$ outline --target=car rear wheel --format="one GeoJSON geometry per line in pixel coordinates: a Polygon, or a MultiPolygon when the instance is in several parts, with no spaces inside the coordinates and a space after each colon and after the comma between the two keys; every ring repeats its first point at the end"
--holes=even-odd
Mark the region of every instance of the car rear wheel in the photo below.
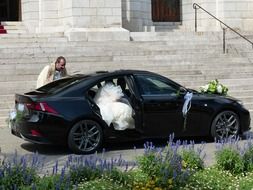
{"type": "Polygon", "coordinates": [[[230,138],[237,137],[240,128],[240,124],[238,115],[235,112],[231,111],[223,111],[217,115],[212,122],[211,131],[212,136],[218,140],[230,138]]]}
{"type": "Polygon", "coordinates": [[[100,146],[102,144],[103,136],[102,129],[100,125],[96,121],[90,120],[81,120],[74,125],[70,131],[68,137],[68,145],[71,150],[75,153],[82,154],[87,154],[95,152],[100,146]]]}

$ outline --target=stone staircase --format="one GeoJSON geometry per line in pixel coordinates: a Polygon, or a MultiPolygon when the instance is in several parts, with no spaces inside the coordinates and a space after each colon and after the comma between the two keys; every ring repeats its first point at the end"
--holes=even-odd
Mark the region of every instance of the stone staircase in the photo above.
{"type": "Polygon", "coordinates": [[[178,31],[183,30],[182,22],[154,22],[153,25],[154,31],[157,32],[163,32],[174,31],[178,31]]]}
{"type": "Polygon", "coordinates": [[[0,21],[0,34],[6,34],[7,32],[3,25],[2,25],[0,21]]]}
{"type": "MultiPolygon", "coordinates": [[[[221,33],[217,32],[203,33],[185,32],[160,32],[138,33],[131,33],[130,42],[69,42],[62,33],[50,34],[44,34],[10,33],[0,36],[0,95],[1,99],[0,104],[0,127],[6,126],[5,122],[9,111],[14,107],[14,94],[26,92],[35,88],[37,76],[41,70],[45,65],[54,61],[58,56],[63,55],[67,60],[67,66],[69,73],[87,73],[99,70],[132,69],[141,69],[153,71],[164,75],[189,88],[198,89],[209,81],[217,78],[222,83],[228,87],[230,95],[242,100],[247,108],[253,113],[253,53],[250,45],[235,37],[232,34],[227,36],[228,40],[227,50],[228,54],[222,54],[222,46],[221,33]]],[[[249,38],[253,39],[252,34],[247,34],[249,38]]]]}
{"type": "Polygon", "coordinates": [[[20,34],[27,33],[27,30],[23,23],[21,22],[7,21],[9,22],[1,22],[2,25],[9,35],[10,34],[20,34]]]}

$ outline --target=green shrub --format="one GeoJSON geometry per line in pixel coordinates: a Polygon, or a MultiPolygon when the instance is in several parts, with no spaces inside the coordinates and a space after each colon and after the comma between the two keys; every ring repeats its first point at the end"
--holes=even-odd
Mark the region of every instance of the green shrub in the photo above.
{"type": "Polygon", "coordinates": [[[139,165],[139,168],[146,174],[152,178],[152,177],[156,177],[160,172],[162,166],[159,164],[161,160],[159,159],[162,159],[158,157],[155,152],[149,152],[144,155],[139,157],[138,157],[137,161],[139,165]]]}
{"type": "Polygon", "coordinates": [[[169,143],[163,150],[154,148],[151,143],[151,146],[147,144],[145,148],[145,152],[144,155],[139,157],[137,161],[138,164],[141,171],[150,177],[150,184],[154,185],[155,187],[168,188],[169,186],[169,189],[185,182],[190,172],[182,168],[182,160],[178,153],[177,154],[178,144],[175,144],[169,143]]]}
{"type": "Polygon", "coordinates": [[[232,189],[236,189],[235,187],[235,183],[236,179],[232,174],[226,171],[222,171],[217,168],[205,168],[207,169],[197,171],[197,172],[192,175],[185,186],[182,186],[178,189],[183,190],[213,190],[232,189]]]}
{"type": "Polygon", "coordinates": [[[77,189],[80,190],[126,190],[126,186],[125,188],[124,186],[114,182],[111,180],[99,179],[95,179],[97,180],[85,181],[83,182],[78,185],[77,189]]]}
{"type": "Polygon", "coordinates": [[[92,168],[85,166],[81,166],[79,167],[74,167],[70,169],[69,173],[71,182],[74,184],[78,184],[80,182],[84,180],[87,181],[93,180],[102,176],[103,172],[100,170],[96,168],[92,168]]]}
{"type": "Polygon", "coordinates": [[[113,168],[113,169],[104,173],[103,178],[106,180],[117,182],[117,184],[119,184],[123,186],[125,186],[125,188],[127,188],[131,189],[131,188],[133,185],[135,175],[134,177],[130,172],[124,171],[118,170],[120,169],[113,168]]]}
{"type": "Polygon", "coordinates": [[[14,166],[7,164],[9,165],[4,165],[0,166],[0,189],[15,189],[22,186],[26,186],[31,184],[37,180],[38,178],[34,169],[28,168],[21,165],[14,165],[14,166]]]}
{"type": "Polygon", "coordinates": [[[243,156],[245,171],[253,171],[253,146],[250,146],[246,151],[243,156]]]}
{"type": "MultiPolygon", "coordinates": [[[[148,176],[140,170],[136,170],[134,174],[134,181],[131,189],[135,190],[139,190],[148,189],[152,190],[156,189],[157,190],[162,190],[161,185],[158,178],[152,178],[148,176]]],[[[170,185],[171,188],[174,180],[170,179],[169,180],[166,188],[163,189],[168,189],[170,185]]]]}
{"type": "Polygon", "coordinates": [[[62,190],[69,189],[70,185],[69,181],[65,178],[63,178],[59,175],[52,175],[50,176],[45,176],[41,178],[31,185],[29,186],[24,186],[20,189],[25,190],[56,190],[54,189],[62,190]]]}
{"type": "Polygon", "coordinates": [[[180,153],[180,154],[182,158],[182,165],[184,169],[198,170],[203,169],[204,169],[204,162],[198,153],[191,148],[192,149],[183,149],[180,153]]]}
{"type": "Polygon", "coordinates": [[[149,176],[145,173],[139,169],[136,169],[129,172],[130,177],[131,175],[133,179],[133,183],[146,183],[150,178],[150,176],[149,176]]]}
{"type": "Polygon", "coordinates": [[[224,170],[230,171],[233,174],[239,174],[243,172],[244,170],[244,163],[243,159],[238,150],[235,149],[231,147],[225,147],[220,150],[216,152],[216,160],[218,168],[224,170]]]}
{"type": "Polygon", "coordinates": [[[253,187],[253,173],[251,172],[249,173],[245,174],[247,175],[243,175],[237,180],[240,181],[236,183],[237,185],[237,189],[244,190],[251,190],[253,187]]]}

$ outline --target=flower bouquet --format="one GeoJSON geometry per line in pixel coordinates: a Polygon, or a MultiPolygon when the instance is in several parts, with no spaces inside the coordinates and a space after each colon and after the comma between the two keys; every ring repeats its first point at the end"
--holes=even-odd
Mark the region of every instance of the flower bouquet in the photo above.
{"type": "Polygon", "coordinates": [[[209,83],[205,85],[200,87],[201,92],[205,93],[214,94],[227,95],[228,89],[227,87],[219,83],[220,82],[216,79],[209,82],[209,83]]]}

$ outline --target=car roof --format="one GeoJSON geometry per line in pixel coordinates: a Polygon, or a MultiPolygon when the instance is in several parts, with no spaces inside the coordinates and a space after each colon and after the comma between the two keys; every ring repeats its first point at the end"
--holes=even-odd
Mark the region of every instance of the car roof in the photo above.
{"type": "Polygon", "coordinates": [[[76,74],[71,76],[74,77],[78,77],[82,78],[93,77],[100,77],[98,78],[108,77],[116,75],[120,75],[135,74],[153,74],[157,75],[158,74],[149,71],[141,70],[124,70],[120,69],[122,70],[106,71],[97,71],[92,73],[86,74],[76,74]]]}
{"type": "MultiPolygon", "coordinates": [[[[66,79],[68,78],[71,79],[71,80],[70,82],[73,84],[74,85],[67,85],[69,90],[68,92],[72,91],[72,89],[78,89],[75,87],[79,86],[81,88],[82,88],[88,84],[92,84],[92,83],[102,79],[113,77],[118,77],[133,74],[151,74],[152,72],[140,70],[116,70],[114,71],[97,71],[92,73],[86,74],[79,74],[69,75],[66,79]],[[79,81],[80,82],[74,83],[73,83],[71,82],[72,81],[72,79],[79,81]],[[80,86],[79,85],[79,84],[83,84],[80,86]],[[84,82],[86,83],[83,83],[84,82]]],[[[65,79],[60,79],[60,80],[57,81],[60,82],[65,79]]],[[[158,75],[154,73],[152,73],[155,75],[158,75]]],[[[47,85],[52,85],[51,83],[47,85]]],[[[46,86],[42,87],[40,88],[46,88],[44,87],[46,86]]],[[[58,86],[59,88],[59,85],[55,85],[58,86]]],[[[56,90],[55,88],[54,91],[56,90]]],[[[55,82],[57,82],[56,80],[55,82]]]]}

